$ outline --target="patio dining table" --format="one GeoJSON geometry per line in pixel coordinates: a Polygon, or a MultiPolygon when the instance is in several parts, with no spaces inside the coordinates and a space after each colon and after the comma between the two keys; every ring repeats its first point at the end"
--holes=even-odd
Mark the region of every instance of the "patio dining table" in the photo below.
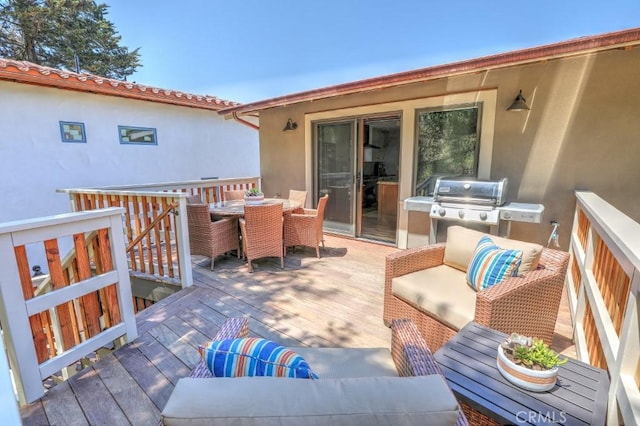
{"type": "MultiPolygon", "coordinates": [[[[214,216],[237,217],[244,217],[245,200],[231,200],[217,203],[213,203],[209,204],[209,213],[214,216]]],[[[262,204],[275,204],[280,203],[283,207],[283,213],[289,213],[298,208],[302,207],[301,204],[293,200],[276,198],[265,198],[262,204]]]]}

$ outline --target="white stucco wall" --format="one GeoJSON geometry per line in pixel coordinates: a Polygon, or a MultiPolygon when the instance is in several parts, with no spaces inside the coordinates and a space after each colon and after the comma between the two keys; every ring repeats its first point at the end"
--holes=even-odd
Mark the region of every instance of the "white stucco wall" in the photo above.
{"type": "Polygon", "coordinates": [[[191,180],[214,176],[223,177],[260,176],[258,132],[233,120],[226,120],[213,111],[15,83],[2,81],[0,85],[0,193],[4,204],[0,211],[0,222],[10,221],[61,213],[70,211],[67,195],[55,192],[59,188],[89,187],[191,180]],[[156,128],[158,144],[149,146],[119,144],[117,125],[156,128]],[[58,121],[82,122],[85,126],[87,143],[62,143],[58,121]]]}

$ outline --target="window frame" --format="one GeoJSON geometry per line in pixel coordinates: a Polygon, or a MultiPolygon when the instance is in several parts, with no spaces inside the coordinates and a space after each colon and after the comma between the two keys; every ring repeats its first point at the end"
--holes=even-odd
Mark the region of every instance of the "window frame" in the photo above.
{"type": "Polygon", "coordinates": [[[63,121],[59,121],[59,125],[61,140],[64,143],[87,143],[86,136],[85,127],[84,123],[80,122],[63,121]],[[65,126],[78,126],[80,131],[80,135],[81,139],[73,139],[66,136],[71,129],[67,128],[65,131],[65,126]]]}
{"type": "Polygon", "coordinates": [[[118,136],[120,144],[131,145],[158,145],[157,133],[157,129],[153,127],[145,127],[122,125],[118,125],[118,136]],[[153,137],[153,141],[138,141],[124,140],[124,137],[128,137],[122,134],[123,130],[138,131],[148,131],[152,132],[153,137]]]}
{"type": "Polygon", "coordinates": [[[436,107],[419,108],[415,109],[414,126],[414,155],[412,173],[413,171],[411,192],[412,196],[416,196],[417,192],[419,164],[419,155],[418,157],[420,137],[419,132],[420,114],[434,112],[443,112],[470,109],[477,108],[476,137],[477,143],[475,149],[473,170],[474,168],[474,172],[471,176],[477,178],[479,174],[481,155],[483,116],[484,101],[478,101],[476,102],[471,102],[456,104],[445,105],[436,107]]]}

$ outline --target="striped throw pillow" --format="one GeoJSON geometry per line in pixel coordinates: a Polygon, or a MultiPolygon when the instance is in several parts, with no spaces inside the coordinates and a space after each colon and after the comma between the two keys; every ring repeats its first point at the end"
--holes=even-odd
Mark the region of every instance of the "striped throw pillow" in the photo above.
{"type": "Polygon", "coordinates": [[[522,250],[512,250],[502,249],[496,245],[488,236],[483,236],[479,241],[477,245],[467,271],[467,282],[474,290],[479,291],[484,290],[502,281],[506,278],[512,276],[517,276],[519,267],[521,263],[523,254],[522,250]]]}
{"type": "Polygon", "coordinates": [[[265,376],[318,379],[317,375],[313,372],[304,358],[293,351],[266,339],[258,338],[238,338],[232,339],[217,340],[210,342],[205,346],[199,346],[199,352],[214,377],[265,376]]]}

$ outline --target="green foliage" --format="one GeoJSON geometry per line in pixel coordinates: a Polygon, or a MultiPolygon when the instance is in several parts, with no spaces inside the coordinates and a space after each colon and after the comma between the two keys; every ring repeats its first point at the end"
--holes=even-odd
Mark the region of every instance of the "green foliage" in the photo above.
{"type": "Polygon", "coordinates": [[[515,362],[523,365],[529,368],[535,368],[547,370],[563,364],[567,362],[568,358],[562,358],[546,344],[542,340],[535,338],[532,339],[513,334],[507,341],[503,348],[506,353],[511,354],[515,362]]]}
{"type": "Polygon", "coordinates": [[[427,111],[419,113],[418,118],[417,174],[416,179],[418,186],[432,176],[437,175],[466,176],[475,175],[476,169],[479,135],[478,127],[479,107],[466,107],[458,109],[439,111],[427,111]]]}
{"type": "Polygon", "coordinates": [[[140,66],[138,49],[132,50],[120,45],[121,38],[112,23],[105,18],[108,6],[91,0],[0,0],[0,57],[27,61],[42,65],[75,71],[75,55],[79,56],[80,70],[105,77],[121,79],[132,74],[140,66]]]}
{"type": "Polygon", "coordinates": [[[253,187],[245,191],[245,195],[248,196],[256,196],[263,195],[257,187],[253,187]]]}

